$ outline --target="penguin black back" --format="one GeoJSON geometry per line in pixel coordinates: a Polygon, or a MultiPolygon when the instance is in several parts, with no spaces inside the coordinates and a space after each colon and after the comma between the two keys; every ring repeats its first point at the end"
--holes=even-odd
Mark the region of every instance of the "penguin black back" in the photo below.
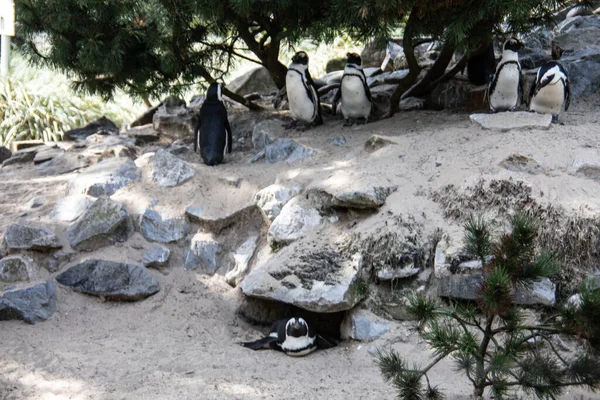
{"type": "Polygon", "coordinates": [[[220,83],[212,83],[207,92],[206,99],[201,108],[198,125],[195,131],[194,151],[196,152],[200,149],[201,156],[205,164],[213,166],[223,162],[225,152],[231,153],[232,147],[232,134],[227,115],[227,112],[222,102],[221,92],[222,88],[220,83]]]}

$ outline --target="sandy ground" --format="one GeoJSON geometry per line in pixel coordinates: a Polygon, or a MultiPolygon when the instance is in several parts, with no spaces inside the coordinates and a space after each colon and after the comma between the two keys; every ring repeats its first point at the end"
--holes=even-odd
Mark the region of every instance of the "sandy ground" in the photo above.
{"type": "MultiPolygon", "coordinates": [[[[336,348],[298,359],[275,352],[251,352],[235,343],[260,337],[263,329],[244,322],[235,312],[242,296],[239,290],[230,288],[219,275],[211,278],[182,270],[180,247],[173,246],[174,257],[166,273],[151,270],[161,284],[161,292],[138,303],[111,303],[58,287],[58,311],[49,321],[31,326],[17,321],[0,323],[0,399],[265,399],[303,399],[394,398],[396,392],[383,380],[369,351],[376,347],[391,346],[413,361],[426,363],[431,354],[407,324],[391,322],[388,334],[372,343],[347,342],[336,348]]],[[[552,202],[583,215],[597,215],[600,211],[600,182],[573,175],[573,160],[600,160],[600,138],[599,134],[600,102],[597,97],[576,105],[564,119],[564,125],[553,125],[551,129],[504,132],[484,131],[470,122],[467,113],[426,111],[401,113],[390,119],[352,128],[343,128],[340,120],[326,120],[326,125],[306,132],[289,133],[295,140],[318,151],[315,157],[296,164],[248,164],[253,151],[234,151],[230,163],[214,168],[194,163],[197,173],[194,179],[179,187],[158,190],[145,170],[142,181],[119,191],[112,198],[123,203],[132,214],[158,199],[157,210],[180,217],[187,206],[203,204],[216,215],[234,210],[250,201],[255,192],[277,181],[309,186],[328,181],[352,187],[374,182],[398,185],[398,190],[390,196],[380,212],[360,224],[361,230],[375,229],[392,214],[417,216],[428,221],[427,225],[456,233],[460,229],[443,219],[439,207],[426,194],[451,183],[463,188],[483,179],[497,178],[527,181],[542,202],[552,202]],[[547,169],[545,174],[533,175],[505,170],[497,164],[515,151],[534,158],[547,169]],[[389,137],[396,143],[369,155],[364,149],[364,142],[373,134],[389,137]],[[228,175],[243,178],[239,188],[225,184],[219,179],[228,175]],[[344,134],[348,145],[338,148],[327,143],[332,137],[344,134]]],[[[48,216],[56,200],[66,194],[69,175],[53,178],[41,178],[32,167],[16,166],[0,170],[0,232],[16,220],[30,221],[53,228],[69,250],[65,235],[66,224],[58,224],[48,216]],[[26,203],[36,195],[48,195],[46,205],[32,210],[26,203]]],[[[139,264],[142,252],[151,246],[137,232],[128,242],[91,253],[78,254],[64,269],[86,258],[100,257],[139,264]]],[[[463,378],[453,373],[450,361],[435,367],[431,382],[445,388],[449,399],[467,399],[470,391],[463,378]]],[[[571,392],[564,399],[586,399],[599,398],[586,393],[571,392]]],[[[40,268],[37,279],[45,279],[53,275],[40,268]]]]}

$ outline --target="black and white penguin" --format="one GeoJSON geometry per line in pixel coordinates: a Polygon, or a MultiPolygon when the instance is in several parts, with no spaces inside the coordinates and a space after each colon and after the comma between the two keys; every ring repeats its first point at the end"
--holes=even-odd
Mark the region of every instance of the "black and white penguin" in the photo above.
{"type": "Polygon", "coordinates": [[[515,38],[511,38],[504,43],[502,56],[498,64],[493,78],[488,88],[488,98],[492,112],[503,111],[512,111],[519,105],[522,94],[521,67],[519,62],[518,51],[523,48],[523,44],[515,38]]]}
{"type": "Polygon", "coordinates": [[[555,61],[551,61],[542,65],[539,69],[530,90],[528,102],[529,104],[529,110],[534,112],[552,114],[553,121],[557,121],[559,116],[562,112],[567,111],[570,104],[571,93],[569,83],[567,72],[561,64],[555,61]]]}
{"type": "Polygon", "coordinates": [[[306,321],[302,318],[293,317],[295,318],[286,318],[275,321],[270,330],[269,336],[252,342],[248,342],[240,343],[245,347],[255,350],[266,349],[272,349],[283,352],[290,356],[304,356],[314,351],[318,348],[327,348],[334,347],[336,344],[316,333],[313,327],[308,325],[306,321]]]}
{"type": "Polygon", "coordinates": [[[317,90],[308,69],[309,58],[305,51],[300,51],[295,54],[289,67],[286,76],[286,88],[290,111],[293,121],[286,127],[290,128],[295,126],[299,120],[310,125],[318,125],[323,124],[320,107],[320,101],[317,90]]]}
{"type": "Polygon", "coordinates": [[[336,115],[338,104],[341,99],[341,110],[345,120],[344,126],[351,126],[354,119],[363,119],[366,124],[372,108],[372,98],[362,66],[361,56],[356,53],[347,53],[347,63],[341,80],[340,87],[333,101],[333,115],[336,115]]]}
{"type": "Polygon", "coordinates": [[[212,83],[208,89],[205,101],[201,107],[198,124],[195,130],[194,152],[196,152],[200,149],[201,156],[205,164],[212,166],[219,164],[224,161],[225,152],[231,153],[232,149],[232,133],[228,118],[226,109],[222,102],[222,87],[220,83],[212,83]]]}

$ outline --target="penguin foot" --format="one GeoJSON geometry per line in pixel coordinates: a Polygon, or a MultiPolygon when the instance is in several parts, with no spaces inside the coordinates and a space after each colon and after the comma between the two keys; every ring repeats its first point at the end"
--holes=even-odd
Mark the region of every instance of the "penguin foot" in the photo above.
{"type": "Polygon", "coordinates": [[[297,120],[293,120],[288,123],[289,124],[285,124],[282,126],[286,129],[291,129],[296,127],[298,123],[298,121],[297,120]]]}
{"type": "Polygon", "coordinates": [[[344,124],[342,125],[345,127],[350,127],[354,125],[354,121],[351,119],[346,119],[344,124]]]}
{"type": "MultiPolygon", "coordinates": [[[[366,118],[363,118],[359,119],[359,122],[360,120],[362,125],[366,125],[367,123],[368,118],[364,117],[366,118]]],[[[358,125],[358,120],[357,122],[358,125]]]]}

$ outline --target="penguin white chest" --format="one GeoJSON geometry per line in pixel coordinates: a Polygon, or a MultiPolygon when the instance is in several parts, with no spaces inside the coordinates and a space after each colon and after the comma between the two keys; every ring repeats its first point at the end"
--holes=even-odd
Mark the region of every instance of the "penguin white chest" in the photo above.
{"type": "Polygon", "coordinates": [[[534,112],[551,114],[557,116],[564,110],[564,100],[565,90],[563,82],[561,81],[556,82],[558,83],[545,85],[531,100],[530,105],[530,110],[534,112]]]}
{"type": "Polygon", "coordinates": [[[282,350],[288,355],[298,357],[306,355],[317,349],[315,345],[314,346],[315,337],[304,336],[302,337],[294,337],[288,336],[285,340],[281,345],[282,350]]]}
{"type": "MultiPolygon", "coordinates": [[[[314,120],[316,113],[316,108],[308,94],[303,78],[298,72],[291,71],[286,74],[286,88],[290,111],[292,118],[306,122],[311,122],[314,120]]],[[[310,92],[315,90],[311,87],[307,87],[310,92]]]]}
{"type": "Polygon", "coordinates": [[[494,110],[501,111],[511,110],[518,106],[520,73],[518,66],[513,63],[504,65],[496,78],[496,84],[492,93],[490,93],[490,105],[494,110]]]}
{"type": "Polygon", "coordinates": [[[342,104],[341,108],[344,118],[367,118],[371,111],[371,103],[367,97],[361,77],[355,76],[344,76],[342,83],[342,93],[341,100],[342,104]]]}

